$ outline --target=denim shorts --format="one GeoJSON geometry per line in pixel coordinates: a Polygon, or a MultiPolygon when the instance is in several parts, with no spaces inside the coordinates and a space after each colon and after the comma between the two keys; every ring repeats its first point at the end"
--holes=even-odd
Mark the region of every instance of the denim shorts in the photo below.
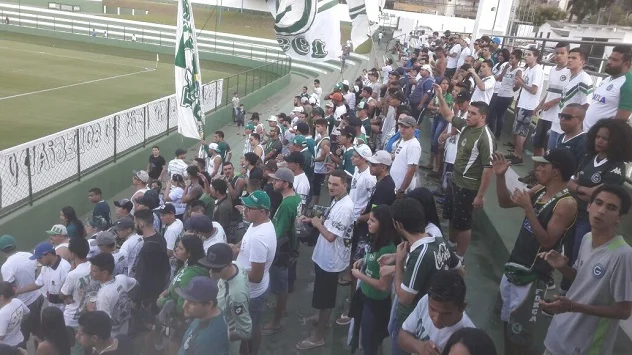
{"type": "Polygon", "coordinates": [[[249,308],[249,312],[251,317],[252,323],[252,327],[254,328],[260,325],[262,312],[265,306],[265,303],[267,296],[268,291],[266,290],[263,294],[257,297],[250,299],[249,308]]]}
{"type": "Polygon", "coordinates": [[[270,286],[269,290],[276,295],[282,294],[288,292],[288,269],[287,267],[272,265],[269,270],[270,276],[270,286]]]}

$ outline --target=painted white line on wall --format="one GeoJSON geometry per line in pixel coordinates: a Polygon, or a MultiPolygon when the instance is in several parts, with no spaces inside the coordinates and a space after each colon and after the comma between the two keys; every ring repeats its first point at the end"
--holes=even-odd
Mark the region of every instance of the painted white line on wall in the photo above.
{"type": "Polygon", "coordinates": [[[140,71],[124,74],[103,78],[81,82],[62,86],[30,92],[14,95],[4,97],[0,97],[0,101],[21,97],[26,96],[48,92],[58,90],[89,84],[114,79],[140,74],[148,72],[152,72],[156,70],[152,68],[153,69],[145,69],[140,71]]]}

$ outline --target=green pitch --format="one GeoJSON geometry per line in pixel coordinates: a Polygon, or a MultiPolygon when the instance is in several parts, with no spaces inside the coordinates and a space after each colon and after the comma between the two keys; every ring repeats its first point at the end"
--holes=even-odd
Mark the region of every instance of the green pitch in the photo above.
{"type": "MultiPolygon", "coordinates": [[[[0,150],[32,140],[175,93],[173,57],[161,55],[156,70],[156,54],[145,51],[126,49],[3,32],[0,38],[0,124],[3,133],[0,142],[0,150]]],[[[245,71],[250,68],[214,62],[202,62],[202,82],[208,82],[245,71]]]]}

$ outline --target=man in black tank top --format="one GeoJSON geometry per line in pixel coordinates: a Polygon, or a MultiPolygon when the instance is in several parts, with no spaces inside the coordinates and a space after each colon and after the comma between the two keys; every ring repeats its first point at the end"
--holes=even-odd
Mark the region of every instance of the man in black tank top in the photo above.
{"type": "Polygon", "coordinates": [[[536,308],[533,312],[533,304],[538,304],[536,299],[544,298],[548,283],[551,278],[552,269],[544,260],[537,257],[538,253],[561,249],[564,238],[573,236],[578,207],[566,186],[576,168],[575,160],[571,151],[565,148],[554,148],[544,156],[533,157],[535,165],[535,174],[538,184],[529,191],[517,189],[511,193],[508,189],[504,178],[510,164],[501,154],[495,153],[492,162],[492,166],[496,176],[497,193],[499,205],[504,208],[520,207],[525,211],[525,217],[508,261],[505,266],[500,288],[502,303],[501,318],[505,323],[505,354],[528,354],[544,350],[535,347],[541,347],[542,341],[538,336],[544,337],[544,330],[549,327],[539,323],[543,316],[536,308]],[[543,327],[542,334],[537,333],[543,327]]]}

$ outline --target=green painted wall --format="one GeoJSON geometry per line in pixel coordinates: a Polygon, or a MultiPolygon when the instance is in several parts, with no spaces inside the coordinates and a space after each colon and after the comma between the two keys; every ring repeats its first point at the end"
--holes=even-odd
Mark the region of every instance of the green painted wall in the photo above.
{"type": "MultiPolygon", "coordinates": [[[[177,148],[194,146],[197,142],[172,132],[171,134],[147,144],[146,148],[140,148],[117,161],[82,177],[81,181],[72,183],[36,201],[33,205],[21,208],[0,220],[0,234],[10,234],[15,236],[21,249],[29,249],[44,238],[44,232],[54,224],[58,223],[59,213],[62,207],[70,205],[81,215],[91,210],[92,206],[87,199],[87,191],[93,187],[99,187],[105,192],[121,192],[131,185],[132,170],[144,168],[152,145],[158,145],[163,152],[174,152],[177,148]]],[[[288,75],[242,98],[241,102],[248,107],[252,107],[262,102],[275,93],[285,88],[290,83],[290,76],[288,75]]],[[[229,123],[232,119],[232,109],[228,105],[206,116],[206,132],[212,132],[229,123]]],[[[109,199],[112,195],[108,195],[104,198],[109,199]]]]}

